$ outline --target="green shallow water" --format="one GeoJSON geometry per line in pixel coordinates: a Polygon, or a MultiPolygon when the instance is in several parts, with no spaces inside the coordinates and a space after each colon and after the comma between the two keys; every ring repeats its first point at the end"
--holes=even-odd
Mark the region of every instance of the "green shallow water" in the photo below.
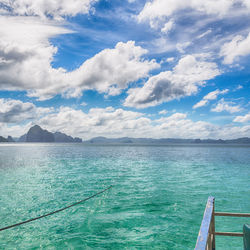
{"type": "MultiPolygon", "coordinates": [[[[182,249],[193,249],[195,245],[197,236],[208,196],[213,195],[216,199],[216,211],[250,212],[250,147],[244,146],[196,146],[192,145],[143,146],[117,145],[101,146],[70,144],[0,144],[0,227],[2,227],[46,213],[82,199],[113,184],[112,189],[101,195],[80,205],[43,219],[12,229],[0,232],[0,249],[182,249]]],[[[244,223],[250,223],[249,218],[217,218],[216,223],[216,231],[241,231],[244,223]]],[[[218,237],[216,239],[216,249],[242,249],[242,238],[218,237]]]]}

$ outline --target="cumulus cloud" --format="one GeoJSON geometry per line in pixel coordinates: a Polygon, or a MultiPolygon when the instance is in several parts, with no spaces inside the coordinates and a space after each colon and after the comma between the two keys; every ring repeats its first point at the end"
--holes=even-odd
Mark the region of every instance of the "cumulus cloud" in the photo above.
{"type": "Polygon", "coordinates": [[[181,113],[175,113],[167,117],[163,117],[156,120],[149,119],[145,114],[139,112],[129,111],[122,109],[114,109],[113,107],[103,108],[93,108],[87,113],[67,107],[61,107],[61,109],[56,113],[49,114],[36,122],[46,129],[53,131],[59,130],[69,134],[87,139],[97,136],[103,136],[115,138],[128,136],[128,137],[173,138],[235,138],[249,135],[250,131],[250,126],[237,127],[232,125],[222,126],[215,125],[207,122],[199,121],[195,122],[188,118],[187,114],[181,113]]]}
{"type": "Polygon", "coordinates": [[[156,120],[148,118],[145,114],[138,112],[130,111],[122,109],[116,109],[112,107],[102,108],[92,108],[87,112],[69,107],[62,107],[52,112],[44,114],[31,120],[30,122],[23,125],[10,124],[0,122],[0,134],[3,136],[11,135],[16,136],[20,136],[28,131],[32,124],[37,124],[50,131],[60,131],[73,136],[77,136],[83,138],[84,140],[99,136],[103,136],[115,138],[129,136],[127,137],[164,138],[224,138],[222,139],[249,136],[250,132],[250,126],[246,125],[241,127],[231,125],[221,126],[202,121],[192,121],[187,114],[181,113],[175,113],[171,115],[162,117],[156,120]]]}
{"type": "Polygon", "coordinates": [[[100,92],[110,95],[116,95],[120,93],[120,90],[126,88],[129,83],[147,76],[149,72],[160,66],[153,60],[149,61],[142,58],[148,51],[136,45],[134,41],[129,41],[126,43],[118,42],[114,49],[105,49],[86,61],[78,68],[68,73],[64,68],[53,68],[51,64],[57,48],[50,44],[49,39],[60,34],[64,34],[72,32],[51,21],[42,22],[38,19],[33,17],[0,17],[0,34],[1,38],[0,45],[0,90],[27,90],[29,96],[36,97],[42,100],[50,98],[57,94],[61,94],[67,97],[79,97],[85,89],[94,89],[100,92]]]}
{"type": "Polygon", "coordinates": [[[43,115],[47,114],[54,111],[54,109],[52,108],[41,108],[36,107],[33,103],[27,102],[26,103],[18,100],[8,99],[0,99],[0,123],[16,123],[38,118],[43,115]]]}
{"type": "Polygon", "coordinates": [[[166,134],[169,136],[167,137],[176,138],[214,138],[218,136],[216,132],[217,126],[203,121],[194,122],[190,119],[187,118],[187,114],[181,113],[176,113],[168,117],[159,119],[157,122],[159,123],[157,127],[161,132],[162,134],[166,134]]]}
{"type": "Polygon", "coordinates": [[[239,105],[234,105],[234,103],[232,102],[227,102],[222,98],[217,104],[214,108],[211,109],[211,111],[216,112],[221,112],[225,111],[230,113],[234,113],[239,112],[243,110],[241,106],[239,105]]]}
{"type": "Polygon", "coordinates": [[[163,102],[167,102],[172,100],[181,98],[185,96],[189,96],[194,94],[198,92],[198,87],[204,85],[204,81],[211,79],[220,74],[216,64],[212,62],[203,61],[191,55],[186,55],[188,56],[183,57],[174,68],[173,71],[166,71],[154,76],[150,77],[143,87],[139,88],[133,88],[128,90],[128,94],[129,94],[124,103],[125,106],[140,108],[144,108],[157,105],[163,102]]]}
{"type": "Polygon", "coordinates": [[[55,0],[51,1],[41,0],[10,0],[12,1],[6,0],[1,0],[0,3],[3,5],[0,5],[0,9],[9,10],[8,13],[11,14],[26,16],[38,16],[44,18],[48,18],[46,17],[57,19],[61,19],[66,16],[74,16],[78,14],[84,14],[88,13],[91,7],[97,0],[55,0]]]}
{"type": "Polygon", "coordinates": [[[205,96],[203,98],[200,102],[196,103],[193,107],[195,109],[200,107],[205,106],[209,103],[210,100],[214,100],[217,99],[218,95],[227,93],[230,90],[226,89],[221,91],[220,90],[216,90],[209,93],[205,96]]]}
{"type": "Polygon", "coordinates": [[[13,137],[19,137],[27,132],[32,125],[32,122],[31,122],[24,124],[20,125],[16,124],[12,124],[4,123],[0,122],[0,135],[6,137],[10,135],[13,137]]]}
{"type": "Polygon", "coordinates": [[[145,5],[143,9],[139,14],[138,19],[139,22],[148,21],[150,22],[151,27],[155,28],[166,19],[183,10],[188,11],[195,11],[201,14],[217,16],[222,17],[229,13],[232,9],[234,12],[238,9],[244,9],[250,10],[250,6],[248,0],[234,0],[230,1],[226,0],[205,0],[207,1],[199,0],[186,1],[180,0],[154,0],[152,1],[148,1],[145,5]]]}
{"type": "Polygon", "coordinates": [[[160,123],[156,126],[155,126],[153,131],[157,130],[166,137],[177,138],[199,138],[203,139],[210,138],[216,138],[229,139],[242,137],[250,135],[250,126],[244,126],[240,127],[236,126],[228,125],[221,126],[206,122],[202,121],[197,121],[195,122],[188,118],[187,114],[181,113],[176,113],[168,117],[161,118],[156,122],[160,123]]]}
{"type": "Polygon", "coordinates": [[[71,73],[75,77],[75,81],[80,80],[76,86],[83,89],[86,88],[93,88],[100,92],[105,93],[112,95],[116,95],[120,93],[119,89],[123,89],[127,87],[128,83],[136,81],[141,78],[148,76],[148,72],[159,67],[155,60],[147,61],[149,60],[144,60],[142,56],[146,54],[148,51],[139,46],[136,46],[134,41],[130,41],[126,43],[118,42],[114,49],[106,49],[101,52],[85,62],[83,64],[80,68],[71,73]]]}
{"type": "Polygon", "coordinates": [[[0,47],[0,56],[1,60],[0,67],[0,89],[4,90],[39,90],[48,87],[52,88],[53,84],[60,84],[61,81],[64,75],[64,69],[53,69],[51,66],[52,59],[57,50],[56,48],[49,43],[49,39],[56,35],[68,33],[69,31],[51,22],[41,22],[38,18],[22,17],[0,17],[0,34],[1,38],[0,47]]]}
{"type": "Polygon", "coordinates": [[[243,116],[239,116],[235,117],[234,121],[233,119],[234,122],[245,123],[250,121],[250,113],[247,114],[243,116]]]}
{"type": "Polygon", "coordinates": [[[250,54],[250,32],[246,38],[240,35],[235,36],[230,42],[224,44],[221,49],[220,52],[220,56],[224,57],[223,63],[226,64],[231,64],[241,56],[245,56],[250,54]]]}
{"type": "Polygon", "coordinates": [[[58,113],[51,114],[39,120],[38,123],[42,126],[53,131],[60,131],[77,136],[81,136],[87,138],[98,136],[120,137],[125,135],[130,136],[137,136],[141,134],[140,129],[144,127],[144,132],[150,124],[150,120],[148,118],[144,117],[142,113],[128,111],[121,109],[114,109],[113,107],[103,108],[94,108],[90,109],[88,113],[84,113],[84,112],[80,110],[76,110],[68,107],[61,107],[58,113]]]}

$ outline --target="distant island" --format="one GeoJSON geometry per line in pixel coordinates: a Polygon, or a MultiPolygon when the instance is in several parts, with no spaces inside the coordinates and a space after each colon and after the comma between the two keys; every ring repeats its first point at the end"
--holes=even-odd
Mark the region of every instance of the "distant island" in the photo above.
{"type": "Polygon", "coordinates": [[[82,141],[82,139],[77,137],[74,138],[70,136],[60,132],[57,132],[53,133],[43,129],[40,126],[36,125],[29,129],[28,133],[25,134],[15,140],[10,136],[7,137],[9,138],[5,138],[1,136],[0,137],[0,142],[47,142],[66,143],[81,143],[82,141]]]}
{"type": "Polygon", "coordinates": [[[61,132],[57,132],[53,133],[43,129],[40,126],[36,125],[29,129],[28,133],[24,134],[19,138],[14,138],[14,139],[10,136],[7,138],[0,136],[0,142],[43,142],[50,143],[48,142],[59,143],[74,143],[95,144],[158,144],[156,145],[163,144],[161,145],[168,144],[250,144],[250,138],[246,137],[235,139],[226,140],[218,139],[190,139],[168,138],[162,138],[158,139],[148,138],[135,138],[127,137],[115,138],[97,137],[87,140],[83,142],[81,138],[76,137],[74,138],[61,132]]]}

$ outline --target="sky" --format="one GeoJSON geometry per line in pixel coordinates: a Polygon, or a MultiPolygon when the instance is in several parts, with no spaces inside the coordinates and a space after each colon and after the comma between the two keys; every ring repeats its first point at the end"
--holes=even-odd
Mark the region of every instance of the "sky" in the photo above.
{"type": "Polygon", "coordinates": [[[250,136],[250,0],[83,0],[0,0],[0,135],[18,137],[27,132],[35,123],[52,132],[58,131],[87,140],[94,137],[102,136],[115,138],[119,137],[172,138],[230,139],[250,136]]]}

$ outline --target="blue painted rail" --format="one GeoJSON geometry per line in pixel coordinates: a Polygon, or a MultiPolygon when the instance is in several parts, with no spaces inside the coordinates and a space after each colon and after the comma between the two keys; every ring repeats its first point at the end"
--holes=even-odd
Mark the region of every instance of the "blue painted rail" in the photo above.
{"type": "Polygon", "coordinates": [[[197,240],[195,250],[215,250],[215,238],[214,231],[215,233],[214,213],[214,201],[215,201],[214,197],[209,197],[207,203],[206,208],[204,213],[202,222],[197,240]]]}
{"type": "Polygon", "coordinates": [[[221,236],[232,236],[243,237],[243,233],[227,232],[215,232],[215,216],[219,216],[240,217],[250,217],[250,213],[238,213],[218,212],[214,212],[215,198],[213,197],[209,197],[207,203],[200,229],[195,248],[195,250],[215,250],[215,237],[216,235],[221,236]]]}

